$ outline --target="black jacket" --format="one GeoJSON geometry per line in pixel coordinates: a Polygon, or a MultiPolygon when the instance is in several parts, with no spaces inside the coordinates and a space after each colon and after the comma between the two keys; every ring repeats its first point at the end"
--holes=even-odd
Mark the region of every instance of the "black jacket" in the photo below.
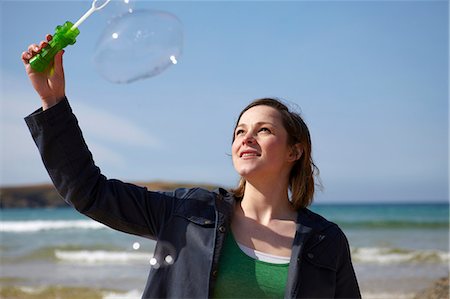
{"type": "MultiPolygon", "coordinates": [[[[38,110],[25,119],[41,155],[46,168],[56,188],[66,201],[82,213],[117,230],[158,240],[155,250],[156,261],[160,267],[151,268],[143,298],[206,298],[211,296],[217,274],[220,255],[225,238],[229,230],[235,200],[232,194],[221,188],[213,192],[198,188],[190,189],[178,189],[172,192],[153,192],[141,187],[105,178],[95,165],[67,99],[45,111],[38,110]],[[163,258],[169,255],[174,259],[173,265],[169,259],[169,266],[163,258]]],[[[360,298],[360,292],[351,261],[347,239],[339,227],[307,209],[303,209],[298,212],[297,229],[293,245],[285,297],[290,298],[360,298]]]]}

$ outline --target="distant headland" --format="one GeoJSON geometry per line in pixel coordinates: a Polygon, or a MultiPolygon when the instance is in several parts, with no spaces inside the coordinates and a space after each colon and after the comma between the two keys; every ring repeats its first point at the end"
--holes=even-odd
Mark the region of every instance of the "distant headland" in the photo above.
{"type": "MultiPolygon", "coordinates": [[[[0,187],[0,209],[11,208],[46,208],[67,207],[68,205],[58,193],[53,185],[49,184],[40,184],[38,185],[9,186],[0,187]]],[[[154,182],[132,182],[135,184],[143,187],[147,187],[150,190],[168,191],[183,187],[189,188],[194,187],[199,187],[212,190],[220,186],[208,184],[178,183],[170,182],[160,182],[156,181],[154,182]]]]}

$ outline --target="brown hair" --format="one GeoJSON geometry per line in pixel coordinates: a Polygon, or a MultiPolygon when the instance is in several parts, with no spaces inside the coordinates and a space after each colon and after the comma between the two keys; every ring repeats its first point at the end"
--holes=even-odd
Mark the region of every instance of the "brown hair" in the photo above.
{"type": "MultiPolygon", "coordinates": [[[[295,112],[290,111],[288,107],[278,99],[270,98],[263,98],[255,100],[242,110],[236,122],[235,128],[236,128],[243,114],[252,107],[263,105],[274,108],[279,111],[281,116],[283,125],[288,134],[288,145],[293,146],[296,144],[301,144],[302,152],[301,158],[296,161],[292,167],[289,177],[289,189],[291,192],[291,203],[296,210],[307,207],[312,203],[315,187],[315,181],[314,177],[319,175],[319,170],[312,160],[312,147],[309,129],[299,114],[295,112]]],[[[246,180],[241,177],[238,187],[232,190],[235,197],[239,200],[243,198],[246,180]]],[[[234,133],[233,140],[234,142],[234,133]]]]}

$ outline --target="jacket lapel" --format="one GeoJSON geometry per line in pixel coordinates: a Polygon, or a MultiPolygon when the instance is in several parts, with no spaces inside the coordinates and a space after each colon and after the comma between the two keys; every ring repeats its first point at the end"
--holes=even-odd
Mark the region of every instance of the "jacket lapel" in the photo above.
{"type": "Polygon", "coordinates": [[[299,273],[298,268],[301,262],[301,256],[303,249],[304,245],[311,235],[312,228],[302,224],[297,220],[296,228],[296,232],[292,248],[290,263],[288,271],[288,279],[285,294],[285,298],[295,298],[296,296],[297,284],[299,283],[298,274],[299,273]]]}
{"type": "Polygon", "coordinates": [[[299,210],[296,223],[296,232],[293,243],[289,268],[288,273],[288,279],[285,294],[285,298],[297,298],[298,283],[300,283],[299,269],[302,260],[301,258],[307,242],[310,241],[308,245],[308,249],[315,247],[325,239],[325,235],[319,233],[332,224],[320,216],[305,208],[300,210],[299,210]]]}
{"type": "Polygon", "coordinates": [[[208,288],[209,298],[212,294],[213,288],[217,273],[217,267],[219,264],[219,260],[225,239],[225,237],[229,230],[232,217],[233,209],[235,201],[234,197],[224,189],[220,188],[214,192],[215,196],[215,203],[214,201],[216,215],[215,224],[214,236],[215,242],[212,258],[212,265],[210,279],[208,288]]]}

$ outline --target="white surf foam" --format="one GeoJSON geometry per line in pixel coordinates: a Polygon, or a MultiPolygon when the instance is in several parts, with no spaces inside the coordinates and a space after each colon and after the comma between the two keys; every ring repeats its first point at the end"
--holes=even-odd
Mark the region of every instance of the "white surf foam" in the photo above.
{"type": "Polygon", "coordinates": [[[50,230],[73,229],[102,229],[107,227],[102,224],[91,220],[34,220],[32,221],[0,221],[0,232],[4,232],[23,233],[50,230]]]}
{"type": "Polygon", "coordinates": [[[412,250],[400,249],[386,248],[372,247],[374,248],[366,247],[352,249],[352,259],[357,263],[386,264],[390,264],[409,263],[413,262],[419,263],[423,262],[446,263],[450,262],[450,253],[448,252],[436,250],[412,250]]]}
{"type": "Polygon", "coordinates": [[[108,292],[104,293],[103,298],[104,299],[140,299],[142,296],[142,292],[137,290],[131,290],[131,291],[124,293],[120,293],[108,292]]]}
{"type": "Polygon", "coordinates": [[[102,263],[126,263],[136,261],[144,262],[148,263],[152,256],[152,253],[134,252],[106,251],[100,250],[89,251],[89,250],[68,251],[62,250],[55,250],[55,254],[56,258],[62,261],[81,263],[95,264],[102,263]]]}

